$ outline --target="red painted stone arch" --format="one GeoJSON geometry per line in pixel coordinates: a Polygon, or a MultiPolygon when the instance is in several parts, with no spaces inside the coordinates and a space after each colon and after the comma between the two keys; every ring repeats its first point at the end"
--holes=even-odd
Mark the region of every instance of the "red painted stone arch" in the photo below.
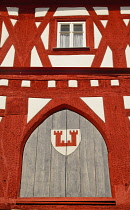
{"type": "Polygon", "coordinates": [[[21,147],[22,145],[21,151],[23,151],[24,146],[28,138],[31,134],[41,123],[43,121],[52,114],[60,110],[64,109],[68,109],[77,113],[81,115],[90,121],[99,131],[102,135],[106,143],[108,151],[110,150],[110,144],[107,137],[106,133],[106,129],[105,124],[88,106],[79,98],[65,99],[67,100],[60,98],[62,99],[56,99],[52,100],[37,114],[31,120],[27,125],[24,131],[22,139],[22,142],[21,147]]]}

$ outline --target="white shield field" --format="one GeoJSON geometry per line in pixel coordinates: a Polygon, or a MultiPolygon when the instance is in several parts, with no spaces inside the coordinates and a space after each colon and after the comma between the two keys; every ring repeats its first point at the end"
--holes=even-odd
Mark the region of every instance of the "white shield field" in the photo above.
{"type": "Polygon", "coordinates": [[[75,151],[76,149],[79,145],[81,140],[81,136],[80,129],[70,129],[64,130],[60,129],[58,130],[51,130],[51,141],[53,146],[57,151],[63,155],[68,155],[75,151]]]}

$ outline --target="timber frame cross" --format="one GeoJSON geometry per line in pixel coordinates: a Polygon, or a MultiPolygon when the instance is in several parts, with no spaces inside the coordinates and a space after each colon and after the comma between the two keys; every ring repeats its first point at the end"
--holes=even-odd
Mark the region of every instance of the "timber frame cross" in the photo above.
{"type": "MultiPolygon", "coordinates": [[[[14,66],[25,67],[30,65],[31,54],[31,50],[36,47],[37,52],[43,66],[46,67],[51,67],[52,65],[49,58],[49,54],[58,54],[58,52],[51,49],[46,50],[43,42],[41,38],[41,35],[48,24],[52,22],[50,21],[58,17],[53,16],[57,9],[57,7],[51,6],[48,11],[44,17],[34,17],[35,8],[30,8],[28,13],[26,13],[26,9],[22,8],[19,8],[19,16],[14,16],[8,15],[7,9],[4,7],[1,8],[2,12],[0,13],[1,17],[0,24],[0,34],[1,36],[2,23],[4,23],[7,29],[9,36],[5,41],[3,45],[0,50],[0,64],[3,61],[7,53],[13,44],[15,51],[14,62],[14,66]],[[16,24],[12,25],[11,18],[17,20],[16,24]],[[37,28],[35,22],[37,21],[41,22],[37,28]]],[[[75,50],[70,52],[66,51],[65,50],[64,54],[73,54],[74,52],[77,54],[94,54],[95,56],[91,67],[100,67],[107,48],[108,46],[112,50],[113,58],[113,63],[114,67],[123,67],[123,68],[127,66],[125,54],[125,49],[130,43],[130,21],[127,27],[123,21],[123,17],[129,19],[130,15],[124,15],[119,12],[117,6],[117,10],[113,12],[111,6],[108,7],[109,11],[109,15],[97,15],[92,6],[85,6],[90,16],[85,16],[89,21],[91,26],[87,28],[87,32],[89,38],[88,42],[93,47],[86,51],[79,51],[75,52],[75,50]],[[102,36],[98,49],[94,49],[93,40],[90,35],[93,30],[92,22],[96,25],[102,36]],[[106,27],[103,26],[101,19],[108,20],[106,27]],[[118,25],[115,26],[115,22],[118,22],[118,25]]],[[[53,33],[50,33],[49,46],[52,46],[51,42],[53,36],[56,36],[57,32],[53,30],[53,33]]],[[[52,23],[54,24],[50,24],[50,28],[52,31],[52,26],[56,26],[56,22],[52,23]]],[[[70,21],[74,18],[70,16],[66,18],[70,21]]],[[[64,52],[60,51],[61,55],[64,52]]],[[[79,15],[79,20],[81,17],[79,15]]]]}
{"type": "MultiPolygon", "coordinates": [[[[43,20],[39,26],[38,25],[38,29],[35,24],[34,18],[30,17],[27,13],[27,15],[19,14],[19,19],[15,25],[14,27],[12,23],[8,16],[8,14],[6,9],[5,7],[1,13],[2,19],[3,20],[5,24],[9,33],[9,36],[2,48],[0,54],[0,62],[2,62],[2,61],[12,44],[14,45],[16,51],[16,55],[14,63],[14,66],[24,66],[29,65],[29,59],[30,53],[33,47],[35,46],[38,52],[42,62],[43,66],[48,66],[50,68],[51,64],[46,52],[45,53],[45,48],[43,43],[40,37],[56,10],[56,8],[52,7],[51,7],[45,16],[43,20]],[[19,24],[20,26],[20,30],[22,31],[19,31],[19,24]],[[26,39],[24,43],[23,40],[25,39],[26,36],[26,39]]],[[[20,13],[20,9],[19,12],[20,13]]]]}

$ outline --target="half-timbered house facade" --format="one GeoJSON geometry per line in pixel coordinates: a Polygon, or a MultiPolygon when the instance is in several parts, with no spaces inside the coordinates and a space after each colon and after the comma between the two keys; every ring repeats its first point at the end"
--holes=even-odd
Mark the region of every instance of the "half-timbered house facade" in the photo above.
{"type": "Polygon", "coordinates": [[[56,2],[51,0],[42,2],[18,0],[2,1],[0,7],[0,209],[104,209],[130,209],[130,142],[129,138],[130,132],[130,29],[130,6],[128,2],[116,1],[99,2],[85,1],[77,2],[77,0],[64,2],[59,0],[56,2]]]}

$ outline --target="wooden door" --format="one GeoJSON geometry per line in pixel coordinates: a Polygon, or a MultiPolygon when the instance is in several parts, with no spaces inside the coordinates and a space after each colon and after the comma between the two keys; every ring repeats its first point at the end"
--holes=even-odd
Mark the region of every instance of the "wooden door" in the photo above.
{"type": "MultiPolygon", "coordinates": [[[[68,110],[63,110],[53,114],[49,117],[40,125],[34,131],[29,138],[25,146],[23,157],[22,175],[20,196],[23,197],[111,197],[108,163],[108,158],[107,149],[103,138],[99,132],[94,125],[90,123],[87,119],[76,113],[68,110]],[[66,154],[62,154],[62,144],[60,152],[56,149],[58,148],[51,143],[52,135],[54,131],[61,131],[65,133],[61,137],[64,143],[63,150],[68,149],[71,151],[71,146],[73,147],[72,153],[68,154],[68,151],[66,154]],[[65,134],[70,130],[74,131],[78,130],[79,134],[80,134],[77,138],[81,139],[77,146],[71,145],[69,147],[66,142],[67,142],[69,137],[65,134]],[[65,141],[65,135],[67,139],[65,141]]],[[[56,134],[55,137],[53,136],[56,140],[56,134]]]]}

